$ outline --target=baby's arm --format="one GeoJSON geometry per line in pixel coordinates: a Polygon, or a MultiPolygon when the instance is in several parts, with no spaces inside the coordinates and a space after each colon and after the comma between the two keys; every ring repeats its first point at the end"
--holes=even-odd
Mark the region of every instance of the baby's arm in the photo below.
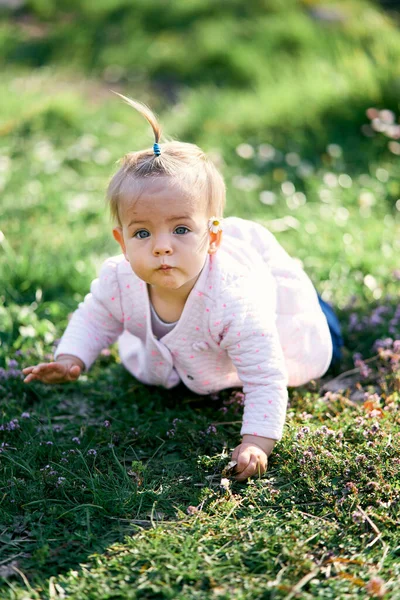
{"type": "Polygon", "coordinates": [[[68,382],[77,380],[83,369],[88,370],[102,349],[113,343],[123,331],[123,317],[120,299],[120,293],[117,274],[117,264],[116,259],[108,259],[103,265],[98,279],[92,282],[91,291],[75,311],[57,348],[54,362],[40,364],[23,369],[26,383],[37,380],[47,383],[57,383],[68,382]]]}
{"type": "Polygon", "coordinates": [[[32,381],[39,381],[50,384],[56,384],[76,381],[84,368],[83,362],[77,357],[70,355],[60,355],[55,362],[45,363],[41,363],[35,366],[26,367],[22,372],[26,376],[23,382],[28,383],[32,381]]]}
{"type": "Polygon", "coordinates": [[[225,290],[217,302],[219,307],[210,319],[210,327],[220,348],[226,351],[236,369],[243,386],[245,396],[243,422],[241,433],[243,437],[242,442],[233,452],[232,458],[237,461],[237,479],[241,480],[258,473],[262,474],[266,469],[268,458],[277,440],[281,439],[285,419],[287,400],[287,371],[276,325],[276,293],[275,282],[266,269],[262,274],[251,276],[243,281],[243,285],[237,284],[225,290]]]}

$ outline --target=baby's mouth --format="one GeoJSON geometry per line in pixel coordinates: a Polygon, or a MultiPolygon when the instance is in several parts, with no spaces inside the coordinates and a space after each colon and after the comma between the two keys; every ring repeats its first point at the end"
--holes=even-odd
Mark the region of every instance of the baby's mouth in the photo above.
{"type": "Polygon", "coordinates": [[[159,268],[159,270],[169,270],[173,268],[173,267],[163,264],[165,265],[161,265],[159,268]]]}

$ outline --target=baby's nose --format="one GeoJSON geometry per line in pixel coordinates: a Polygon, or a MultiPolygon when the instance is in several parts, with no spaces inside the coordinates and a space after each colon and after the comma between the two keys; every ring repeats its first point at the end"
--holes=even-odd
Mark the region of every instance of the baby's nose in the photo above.
{"type": "Polygon", "coordinates": [[[172,250],[171,246],[167,240],[165,238],[164,240],[160,239],[155,244],[153,248],[153,253],[155,256],[159,256],[168,255],[172,254],[172,250]]]}
{"type": "Polygon", "coordinates": [[[172,254],[172,250],[169,248],[155,248],[153,252],[155,256],[169,255],[172,254]]]}

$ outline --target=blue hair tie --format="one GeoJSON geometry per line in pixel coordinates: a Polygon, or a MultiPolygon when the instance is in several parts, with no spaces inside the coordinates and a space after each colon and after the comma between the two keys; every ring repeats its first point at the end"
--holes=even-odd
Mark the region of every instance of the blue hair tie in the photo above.
{"type": "Polygon", "coordinates": [[[154,143],[153,148],[154,153],[157,157],[158,156],[161,154],[161,149],[158,143],[154,143]]]}

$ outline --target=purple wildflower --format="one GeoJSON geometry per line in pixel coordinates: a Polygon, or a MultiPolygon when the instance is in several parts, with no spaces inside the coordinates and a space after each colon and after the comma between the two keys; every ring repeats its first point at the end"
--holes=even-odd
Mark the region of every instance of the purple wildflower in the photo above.
{"type": "Polygon", "coordinates": [[[317,435],[330,436],[334,436],[335,434],[334,430],[328,428],[327,426],[323,425],[323,426],[316,430],[315,433],[317,435]]]}
{"type": "Polygon", "coordinates": [[[97,456],[95,455],[97,455],[97,451],[94,449],[89,449],[87,453],[89,455],[97,456]]]}
{"type": "Polygon", "coordinates": [[[110,425],[110,421],[106,420],[103,423],[103,427],[108,428],[109,428],[111,424],[110,425]]]}
{"type": "Polygon", "coordinates": [[[359,326],[359,319],[357,314],[355,313],[351,313],[350,315],[348,329],[350,330],[348,331],[358,330],[359,326]]]}
{"type": "Polygon", "coordinates": [[[352,493],[356,494],[358,493],[358,489],[356,485],[352,482],[350,481],[345,484],[345,489],[348,493],[352,493]]]}
{"type": "Polygon", "coordinates": [[[370,491],[375,490],[379,488],[380,488],[380,484],[377,482],[373,481],[369,481],[366,485],[366,486],[370,491]]]}
{"type": "Polygon", "coordinates": [[[20,370],[13,368],[8,369],[10,370],[3,369],[5,368],[0,367],[0,380],[6,380],[12,378],[20,378],[22,377],[22,373],[20,370]]]}
{"type": "Polygon", "coordinates": [[[326,458],[334,459],[334,455],[330,452],[326,450],[324,450],[323,453],[326,458]]]}
{"type": "Polygon", "coordinates": [[[296,440],[304,438],[305,435],[309,434],[310,430],[311,429],[307,426],[304,426],[300,428],[296,435],[296,440]]]}
{"type": "Polygon", "coordinates": [[[304,412],[300,414],[300,418],[303,420],[309,420],[313,418],[313,415],[306,412],[304,412]]]}
{"type": "Polygon", "coordinates": [[[329,401],[333,402],[341,398],[341,394],[329,391],[328,391],[324,394],[323,398],[325,401],[329,401]]]}
{"type": "Polygon", "coordinates": [[[21,414],[21,418],[26,419],[30,419],[30,413],[28,412],[24,412],[21,414]]]}
{"type": "Polygon", "coordinates": [[[215,426],[213,425],[211,425],[207,428],[206,433],[209,434],[216,434],[217,432],[217,430],[215,426]]]}
{"type": "Polygon", "coordinates": [[[310,447],[308,449],[303,452],[303,456],[300,460],[299,463],[303,465],[307,463],[308,462],[313,461],[315,457],[315,453],[314,448],[310,447]]]}
{"type": "Polygon", "coordinates": [[[391,338],[387,338],[383,339],[378,339],[374,342],[373,349],[375,351],[376,351],[380,348],[387,349],[392,347],[393,343],[393,339],[391,338]]]}
{"type": "Polygon", "coordinates": [[[80,444],[81,442],[79,438],[80,437],[73,437],[72,440],[74,442],[77,444],[80,444]]]}
{"type": "Polygon", "coordinates": [[[365,521],[365,517],[364,516],[361,512],[357,510],[358,511],[354,511],[351,516],[354,523],[362,523],[365,521]]]}
{"type": "Polygon", "coordinates": [[[374,422],[371,427],[371,432],[374,434],[378,432],[380,428],[379,424],[376,422],[374,422]]]}
{"type": "Polygon", "coordinates": [[[242,392],[238,391],[233,394],[233,398],[238,404],[243,405],[244,403],[245,398],[245,394],[242,392]]]}
{"type": "Polygon", "coordinates": [[[367,459],[366,455],[362,454],[363,455],[357,455],[355,458],[355,462],[358,463],[363,463],[367,461],[367,459]]]}
{"type": "Polygon", "coordinates": [[[359,353],[355,353],[353,356],[354,363],[355,367],[358,367],[360,371],[360,375],[365,378],[369,377],[372,371],[371,370],[364,361],[363,362],[362,355],[359,353]]]}

